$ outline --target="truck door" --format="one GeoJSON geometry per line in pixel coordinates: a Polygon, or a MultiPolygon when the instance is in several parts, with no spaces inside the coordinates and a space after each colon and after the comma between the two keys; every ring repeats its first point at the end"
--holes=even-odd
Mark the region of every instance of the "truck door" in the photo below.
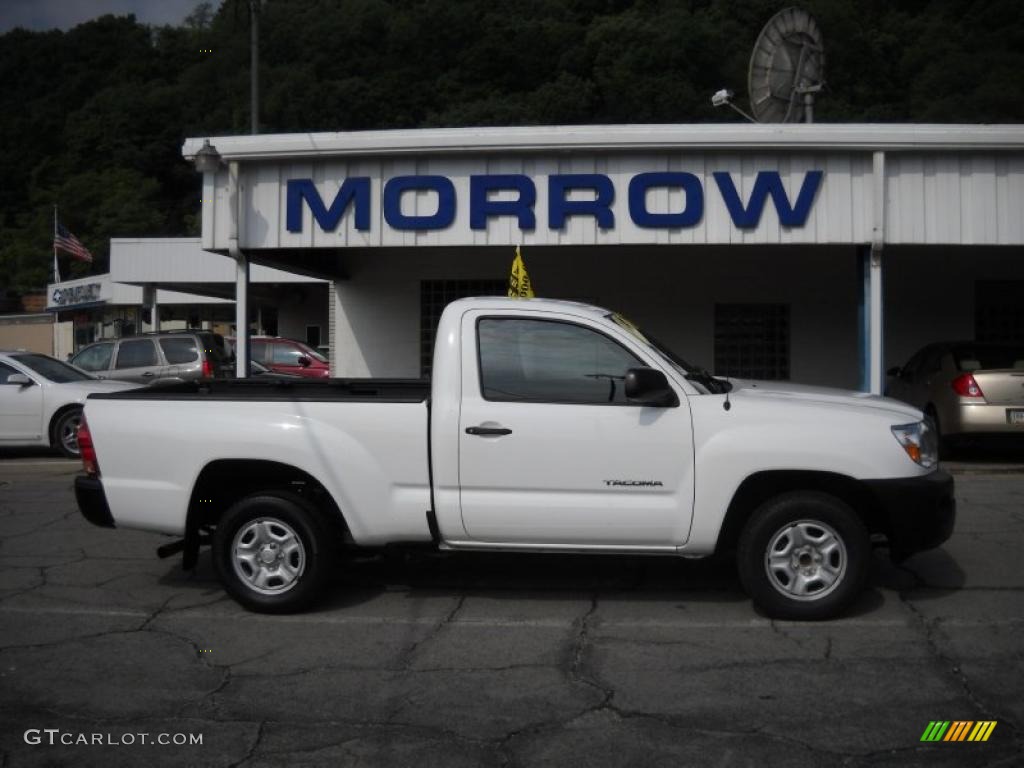
{"type": "Polygon", "coordinates": [[[641,546],[673,546],[685,542],[689,531],[693,499],[693,457],[691,415],[684,392],[677,407],[656,408],[628,404],[622,389],[626,370],[653,364],[644,351],[587,323],[585,319],[553,313],[491,316],[476,310],[462,317],[462,395],[459,431],[460,494],[463,523],[471,539],[487,542],[548,545],[641,546]]]}

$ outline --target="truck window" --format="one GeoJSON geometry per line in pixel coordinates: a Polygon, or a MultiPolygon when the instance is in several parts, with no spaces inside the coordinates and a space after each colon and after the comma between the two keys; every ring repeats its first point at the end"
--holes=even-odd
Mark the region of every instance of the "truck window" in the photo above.
{"type": "Polygon", "coordinates": [[[488,400],[591,404],[628,404],[623,391],[623,379],[628,368],[644,366],[637,358],[616,342],[594,330],[568,322],[514,318],[484,318],[478,322],[478,353],[483,397],[488,400]]]}

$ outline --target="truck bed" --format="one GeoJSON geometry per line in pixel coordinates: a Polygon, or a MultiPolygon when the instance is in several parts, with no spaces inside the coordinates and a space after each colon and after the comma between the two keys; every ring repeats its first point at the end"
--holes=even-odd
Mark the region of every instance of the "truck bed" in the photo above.
{"type": "Polygon", "coordinates": [[[158,384],[129,391],[91,395],[92,399],[234,401],[376,402],[407,403],[424,402],[430,395],[430,382],[425,379],[331,379],[273,378],[261,376],[248,379],[216,379],[158,384]]]}

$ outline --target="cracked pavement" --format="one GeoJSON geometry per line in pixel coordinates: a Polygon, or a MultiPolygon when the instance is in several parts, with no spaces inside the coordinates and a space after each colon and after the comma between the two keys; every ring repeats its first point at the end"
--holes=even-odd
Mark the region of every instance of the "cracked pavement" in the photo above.
{"type": "Polygon", "coordinates": [[[223,595],[205,553],[195,574],[181,571],[179,559],[157,560],[155,550],[166,538],[138,532],[94,528],[78,516],[70,486],[78,464],[32,455],[0,459],[0,765],[332,765],[408,766],[949,765],[1024,765],[1024,567],[1024,473],[958,475],[959,517],[955,536],[944,548],[915,556],[898,568],[877,553],[869,590],[846,618],[813,624],[771,621],[752,610],[728,561],[689,561],[667,558],[441,554],[422,551],[361,558],[341,566],[328,598],[314,610],[294,617],[247,614],[223,595]],[[48,727],[74,734],[202,733],[203,745],[27,745],[24,731],[48,727]],[[919,743],[930,720],[998,720],[989,743],[919,743]]]}

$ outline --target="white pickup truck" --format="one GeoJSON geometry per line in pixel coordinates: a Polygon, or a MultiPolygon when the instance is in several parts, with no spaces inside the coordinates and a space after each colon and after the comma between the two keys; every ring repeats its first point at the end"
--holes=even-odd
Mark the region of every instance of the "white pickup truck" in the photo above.
{"type": "Polygon", "coordinates": [[[89,397],[79,438],[87,473],[76,479],[77,502],[86,518],[100,525],[150,530],[182,537],[163,552],[184,550],[185,568],[194,566],[200,543],[211,542],[214,565],[227,591],[249,610],[288,612],[307,606],[323,588],[335,559],[354,549],[419,542],[447,550],[618,553],[702,557],[718,551],[735,552],[741,581],[757,605],[770,616],[813,620],[835,615],[860,594],[871,558],[871,535],[885,535],[896,558],[939,545],[951,536],[955,515],[953,480],[937,466],[935,433],[920,411],[892,399],[824,388],[717,378],[678,357],[624,318],[595,306],[541,299],[478,298],[455,301],[442,314],[434,351],[432,380],[208,380],[89,397]]]}

